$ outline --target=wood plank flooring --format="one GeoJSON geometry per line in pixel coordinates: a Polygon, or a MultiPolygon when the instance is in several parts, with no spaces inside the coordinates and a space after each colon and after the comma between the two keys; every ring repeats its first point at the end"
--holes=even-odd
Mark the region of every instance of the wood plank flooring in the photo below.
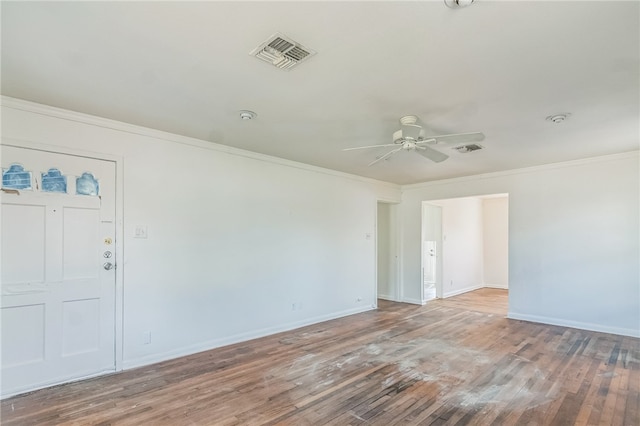
{"type": "Polygon", "coordinates": [[[380,309],[121,373],[50,388],[4,400],[1,404],[2,425],[13,425],[326,425],[640,425],[640,339],[505,319],[507,295],[505,290],[485,289],[420,306],[380,301],[380,309]]]}
{"type": "Polygon", "coordinates": [[[457,308],[465,310],[470,310],[492,314],[506,316],[508,311],[508,294],[507,290],[491,288],[484,288],[445,299],[435,299],[429,303],[442,304],[450,308],[457,308]]]}

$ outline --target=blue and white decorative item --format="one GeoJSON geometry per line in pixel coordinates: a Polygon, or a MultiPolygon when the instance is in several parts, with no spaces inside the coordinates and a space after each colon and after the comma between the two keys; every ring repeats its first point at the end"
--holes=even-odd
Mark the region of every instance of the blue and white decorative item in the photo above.
{"type": "Polygon", "coordinates": [[[76,179],[76,194],[80,195],[84,195],[97,196],[99,192],[99,186],[98,182],[95,178],[91,173],[86,172],[76,179]]]}
{"type": "Polygon", "coordinates": [[[9,168],[4,170],[2,174],[2,186],[3,188],[20,190],[32,188],[31,181],[31,172],[24,170],[23,166],[16,164],[12,164],[9,168]]]}
{"type": "Polygon", "coordinates": [[[55,168],[51,168],[47,173],[42,173],[42,191],[46,192],[50,192],[67,193],[67,179],[59,170],[55,168]]]}

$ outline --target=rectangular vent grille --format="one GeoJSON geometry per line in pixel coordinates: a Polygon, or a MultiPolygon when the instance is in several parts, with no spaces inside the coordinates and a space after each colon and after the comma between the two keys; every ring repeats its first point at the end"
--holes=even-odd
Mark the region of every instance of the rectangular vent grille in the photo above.
{"type": "Polygon", "coordinates": [[[268,44],[268,46],[280,52],[284,52],[289,49],[290,49],[295,45],[285,40],[280,37],[276,37],[273,41],[268,44]]]}
{"type": "Polygon", "coordinates": [[[250,55],[254,56],[279,68],[284,70],[288,70],[305,60],[317,53],[306,48],[283,35],[277,32],[250,53],[250,55]]]}
{"type": "Polygon", "coordinates": [[[455,147],[453,149],[461,153],[467,153],[478,150],[483,149],[483,147],[479,145],[475,144],[470,144],[468,145],[463,145],[455,147]]]}
{"type": "Polygon", "coordinates": [[[300,61],[301,61],[305,58],[311,54],[307,51],[297,46],[295,46],[287,52],[284,54],[288,57],[299,62],[300,61]]]}

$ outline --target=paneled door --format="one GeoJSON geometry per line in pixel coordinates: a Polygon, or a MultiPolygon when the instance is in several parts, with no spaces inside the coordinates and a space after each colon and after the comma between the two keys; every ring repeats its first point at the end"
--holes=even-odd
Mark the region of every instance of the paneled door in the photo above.
{"type": "Polygon", "coordinates": [[[1,200],[1,352],[2,396],[6,396],[54,384],[115,370],[115,162],[97,159],[2,145],[1,156],[3,178],[1,200]]]}

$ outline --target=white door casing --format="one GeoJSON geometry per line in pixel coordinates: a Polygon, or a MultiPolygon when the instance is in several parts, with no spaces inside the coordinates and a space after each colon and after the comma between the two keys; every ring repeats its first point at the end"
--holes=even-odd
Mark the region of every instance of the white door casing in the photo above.
{"type": "Polygon", "coordinates": [[[2,192],[1,230],[2,234],[1,308],[2,396],[6,396],[58,383],[115,370],[115,163],[111,161],[2,145],[2,167],[5,171],[13,164],[18,164],[31,173],[32,188],[2,192]],[[67,178],[67,193],[43,192],[42,175],[53,168],[60,170],[67,178]],[[89,171],[99,182],[98,195],[76,195],[76,178],[89,171]]]}

